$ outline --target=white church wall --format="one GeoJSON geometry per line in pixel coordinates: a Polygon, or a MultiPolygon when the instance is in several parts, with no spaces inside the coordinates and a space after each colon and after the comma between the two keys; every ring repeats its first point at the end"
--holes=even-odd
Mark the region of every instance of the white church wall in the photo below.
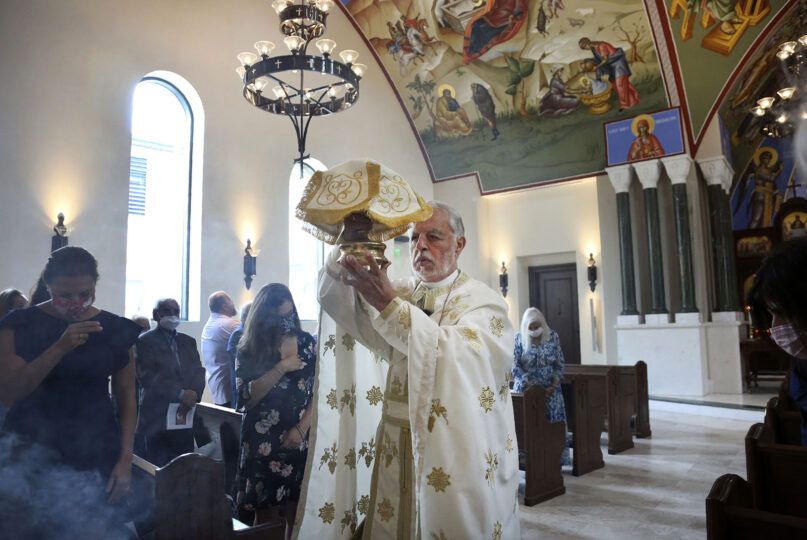
{"type": "MultiPolygon", "coordinates": [[[[244,101],[236,74],[236,54],[263,38],[274,41],[279,50],[284,49],[276,15],[267,2],[255,0],[229,4],[207,0],[166,2],[157,0],[115,4],[114,10],[103,0],[53,1],[7,4],[0,22],[1,66],[7,75],[0,82],[0,161],[4,167],[0,186],[0,227],[7,232],[1,243],[7,256],[0,259],[0,287],[31,288],[48,255],[56,213],[65,212],[71,244],[84,246],[98,257],[102,276],[97,289],[98,305],[116,313],[123,313],[126,258],[126,236],[132,90],[142,76],[154,70],[173,71],[188,80],[201,97],[206,117],[204,145],[200,290],[195,301],[201,306],[199,319],[183,324],[182,330],[198,338],[207,315],[206,297],[212,290],[227,290],[239,304],[250,298],[263,283],[288,280],[288,178],[297,149],[292,126],[287,119],[259,111],[244,101]],[[241,270],[244,241],[249,236],[260,252],[252,291],[246,291],[241,270]]],[[[400,173],[424,198],[432,197],[432,184],[415,137],[385,77],[345,15],[336,8],[329,17],[328,35],[343,48],[355,48],[369,67],[362,84],[360,101],[351,111],[312,121],[307,150],[329,167],[352,158],[375,158],[400,173]]]]}
{"type": "Polygon", "coordinates": [[[612,328],[616,318],[612,290],[619,299],[620,284],[617,243],[615,260],[612,239],[608,239],[609,252],[603,259],[601,235],[617,235],[615,209],[600,218],[598,196],[598,180],[593,177],[585,179],[484,197],[487,215],[482,228],[488,247],[487,266],[489,270],[488,284],[498,289],[498,268],[504,259],[509,270],[509,291],[507,297],[511,322],[517,327],[523,312],[529,305],[528,266],[575,262],[577,266],[578,307],[580,323],[581,363],[616,363],[615,344],[609,344],[609,338],[614,341],[612,328]],[[598,267],[598,284],[594,294],[590,290],[587,277],[587,262],[589,253],[593,253],[598,267]],[[589,299],[594,301],[594,323],[591,316],[589,299]],[[601,230],[601,225],[607,226],[607,230],[601,230]],[[610,292],[604,297],[606,288],[610,292]]]}
{"type": "Polygon", "coordinates": [[[475,174],[463,177],[440,182],[434,184],[434,199],[445,203],[455,208],[462,216],[466,234],[466,245],[458,261],[459,268],[472,277],[485,282],[489,281],[489,270],[486,258],[488,249],[485,243],[487,237],[484,233],[485,213],[483,209],[485,198],[481,196],[475,174]]]}

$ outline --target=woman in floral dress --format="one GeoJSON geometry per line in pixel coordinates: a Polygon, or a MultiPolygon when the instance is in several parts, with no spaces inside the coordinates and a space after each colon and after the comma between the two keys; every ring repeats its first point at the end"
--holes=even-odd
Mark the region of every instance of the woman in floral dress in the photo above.
{"type": "Polygon", "coordinates": [[[286,538],[290,538],[306,462],[308,432],[311,421],[316,352],[314,338],[301,329],[294,302],[288,288],[280,284],[271,284],[262,288],[255,299],[246,322],[243,335],[238,345],[236,363],[236,381],[238,393],[238,410],[244,413],[241,432],[241,445],[237,483],[237,503],[242,510],[255,512],[255,524],[281,520],[286,520],[286,538]]]}
{"type": "MultiPolygon", "coordinates": [[[[543,315],[538,309],[531,307],[524,312],[519,333],[515,335],[513,375],[514,379],[513,392],[524,392],[528,387],[538,384],[546,390],[546,407],[548,420],[552,423],[566,422],[565,404],[560,387],[564,369],[564,358],[557,333],[549,328],[543,315]]],[[[561,464],[569,464],[568,439],[567,435],[567,447],[562,454],[561,464]]]]}

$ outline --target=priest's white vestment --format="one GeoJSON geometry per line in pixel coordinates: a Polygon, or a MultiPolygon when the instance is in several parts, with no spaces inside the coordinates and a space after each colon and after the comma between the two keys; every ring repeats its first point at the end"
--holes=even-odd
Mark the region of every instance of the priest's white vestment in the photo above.
{"type": "Polygon", "coordinates": [[[413,280],[394,283],[399,295],[381,313],[373,308],[352,288],[340,282],[335,251],[321,273],[319,296],[322,309],[319,337],[318,379],[315,389],[317,407],[312,428],[307,469],[296,529],[299,538],[346,538],[360,534],[363,538],[516,539],[520,537],[518,510],[518,453],[509,384],[511,380],[513,335],[504,300],[490,288],[459,271],[437,284],[413,280]]]}

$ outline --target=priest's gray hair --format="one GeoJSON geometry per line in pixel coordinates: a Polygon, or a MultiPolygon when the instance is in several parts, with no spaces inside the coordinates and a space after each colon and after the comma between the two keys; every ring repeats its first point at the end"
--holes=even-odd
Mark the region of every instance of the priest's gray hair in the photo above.
{"type": "Polygon", "coordinates": [[[529,336],[529,327],[532,322],[539,321],[543,330],[541,338],[542,343],[549,339],[551,331],[547,324],[545,317],[539,309],[531,307],[524,311],[521,323],[520,330],[520,338],[522,346],[522,349],[525,353],[529,348],[531,340],[529,336]]]}
{"type": "Polygon", "coordinates": [[[448,214],[451,228],[456,237],[465,237],[465,232],[464,225],[460,213],[452,207],[440,201],[433,201],[428,202],[429,205],[436,209],[440,209],[444,211],[448,214]]]}

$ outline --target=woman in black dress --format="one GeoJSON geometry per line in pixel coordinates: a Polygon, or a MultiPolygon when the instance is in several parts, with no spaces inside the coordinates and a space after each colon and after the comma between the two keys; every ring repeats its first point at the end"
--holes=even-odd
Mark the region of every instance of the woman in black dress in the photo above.
{"type": "Polygon", "coordinates": [[[241,446],[237,484],[237,502],[243,510],[255,512],[255,524],[286,519],[286,538],[291,536],[307,455],[307,436],[311,421],[316,353],[314,340],[311,335],[301,330],[294,302],[288,288],[280,284],[271,284],[262,288],[252,304],[238,348],[236,363],[236,381],[238,392],[238,410],[245,412],[241,432],[241,446]]]}
{"type": "MultiPolygon", "coordinates": [[[[40,445],[50,452],[52,460],[49,464],[41,463],[38,475],[48,475],[48,468],[73,471],[87,471],[88,486],[70,486],[77,499],[92,499],[102,501],[96,513],[113,515],[115,508],[102,502],[116,503],[127,491],[130,483],[136,413],[135,398],[135,372],[131,349],[141,328],[131,321],[94,307],[97,264],[91,253],[79,247],[64,247],[52,253],[43,272],[52,299],[38,305],[11,312],[0,321],[0,400],[11,406],[3,423],[3,431],[19,440],[40,445]],[[117,418],[109,392],[110,376],[117,406],[117,418]]],[[[38,508],[50,508],[49,500],[34,501],[38,508]]],[[[59,497],[55,489],[37,496],[59,497]]]]}

